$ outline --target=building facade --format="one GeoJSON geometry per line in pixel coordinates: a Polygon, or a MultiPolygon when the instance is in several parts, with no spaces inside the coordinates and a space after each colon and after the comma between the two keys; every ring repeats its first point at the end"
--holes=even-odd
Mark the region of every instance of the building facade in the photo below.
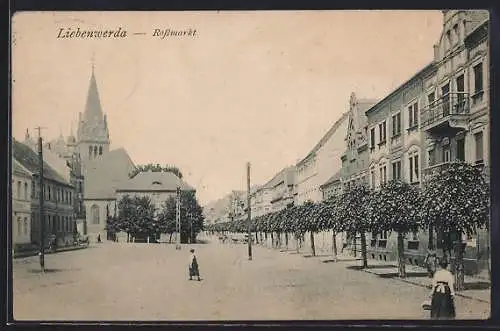
{"type": "Polygon", "coordinates": [[[12,209],[12,243],[15,250],[17,245],[31,244],[31,202],[32,182],[33,174],[18,161],[14,158],[12,161],[12,209]]]}
{"type": "Polygon", "coordinates": [[[75,228],[74,200],[76,189],[60,174],[48,164],[44,162],[44,181],[43,185],[44,191],[41,192],[39,177],[39,156],[28,146],[14,140],[12,147],[12,152],[13,158],[32,174],[30,195],[31,199],[31,209],[30,240],[32,244],[40,244],[40,221],[44,219],[46,237],[45,239],[47,245],[50,235],[55,236],[57,245],[61,246],[73,244],[73,233],[75,228]],[[41,218],[39,206],[40,194],[43,194],[44,200],[44,213],[41,218]]]}
{"type": "Polygon", "coordinates": [[[340,157],[344,149],[344,137],[347,125],[347,113],[344,113],[334,124],[316,145],[308,154],[308,155],[296,164],[297,178],[297,204],[300,205],[307,201],[317,202],[322,200],[323,194],[320,187],[333,175],[341,168],[340,157]]]}
{"type": "Polygon", "coordinates": [[[294,196],[296,173],[295,166],[290,166],[283,169],[270,180],[266,185],[271,188],[271,212],[277,212],[286,208],[294,205],[294,196]]]}

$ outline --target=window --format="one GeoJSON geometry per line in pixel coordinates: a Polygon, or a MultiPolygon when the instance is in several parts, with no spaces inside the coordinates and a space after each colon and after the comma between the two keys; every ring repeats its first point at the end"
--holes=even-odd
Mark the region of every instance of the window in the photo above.
{"type": "Polygon", "coordinates": [[[92,146],[89,146],[89,160],[91,158],[92,152],[92,146]]]}
{"type": "Polygon", "coordinates": [[[24,182],[24,199],[27,200],[28,200],[28,183],[26,182],[24,182]]]}
{"type": "Polygon", "coordinates": [[[22,221],[21,217],[18,217],[17,220],[17,226],[18,226],[17,230],[18,236],[22,235],[22,221]]]}
{"type": "Polygon", "coordinates": [[[436,152],[435,154],[435,149],[432,149],[428,151],[428,158],[429,166],[433,166],[436,162],[435,156],[436,152]]]}
{"type": "Polygon", "coordinates": [[[99,155],[102,155],[102,146],[99,146],[99,155]]]}
{"type": "Polygon", "coordinates": [[[401,131],[401,113],[398,113],[392,116],[392,133],[393,137],[400,135],[401,131]]]}
{"type": "Polygon", "coordinates": [[[449,98],[450,100],[449,91],[449,83],[448,83],[441,88],[443,104],[442,102],[443,114],[443,116],[447,116],[449,115],[450,105],[449,98]]]}
{"type": "Polygon", "coordinates": [[[479,93],[483,91],[483,76],[482,63],[479,63],[473,67],[474,75],[474,90],[475,94],[479,93]]]}
{"type": "Polygon", "coordinates": [[[51,200],[51,188],[52,187],[48,186],[48,200],[51,200]]]}
{"type": "Polygon", "coordinates": [[[463,138],[456,140],[456,159],[460,161],[465,161],[465,139],[463,138]]]}
{"type": "Polygon", "coordinates": [[[483,133],[482,131],[474,134],[475,142],[475,149],[476,159],[476,163],[479,163],[483,161],[484,160],[483,143],[483,133]]]}
{"type": "Polygon", "coordinates": [[[371,181],[371,187],[374,188],[375,188],[375,171],[373,170],[370,171],[371,181]]]}
{"type": "Polygon", "coordinates": [[[32,181],[32,185],[31,189],[32,187],[31,194],[31,198],[34,198],[32,199],[36,198],[36,185],[35,181],[32,181]]]}
{"type": "Polygon", "coordinates": [[[97,146],[95,146],[93,147],[94,151],[94,157],[98,156],[97,155],[97,146]]]}
{"type": "Polygon", "coordinates": [[[397,161],[392,163],[392,179],[399,180],[401,179],[401,161],[397,161]]]}
{"type": "Polygon", "coordinates": [[[464,112],[465,108],[465,97],[463,91],[464,93],[464,75],[460,75],[456,80],[457,98],[457,103],[455,106],[455,111],[456,113],[460,113],[464,112]]]}
{"type": "Polygon", "coordinates": [[[373,149],[375,148],[376,141],[375,140],[375,128],[371,128],[370,131],[370,140],[371,144],[370,148],[373,149]]]}
{"type": "Polygon", "coordinates": [[[415,102],[408,107],[409,123],[409,128],[414,128],[412,127],[418,126],[418,102],[415,102]]]}
{"type": "Polygon", "coordinates": [[[21,183],[19,180],[17,183],[17,198],[20,199],[21,199],[21,183]]]}
{"type": "Polygon", "coordinates": [[[385,165],[381,166],[380,167],[380,184],[385,184],[387,179],[387,170],[385,165]]]}
{"type": "Polygon", "coordinates": [[[409,175],[410,183],[415,183],[419,181],[419,157],[417,152],[410,154],[409,159],[409,175]]]}
{"type": "Polygon", "coordinates": [[[431,105],[434,103],[435,99],[435,92],[432,92],[428,94],[428,104],[431,105]]]}
{"type": "Polygon", "coordinates": [[[384,144],[386,140],[386,123],[385,121],[379,124],[379,144],[384,144]]]}
{"type": "Polygon", "coordinates": [[[443,156],[442,158],[444,163],[450,162],[450,147],[449,145],[445,145],[444,147],[443,145],[443,156]]]}
{"type": "Polygon", "coordinates": [[[380,235],[380,239],[383,240],[387,240],[388,236],[388,232],[386,231],[382,231],[380,235]]]}
{"type": "Polygon", "coordinates": [[[93,205],[91,208],[92,224],[99,224],[99,207],[97,205],[93,205]]]}
{"type": "Polygon", "coordinates": [[[453,27],[453,42],[454,44],[458,43],[459,39],[460,39],[460,35],[458,29],[458,24],[455,24],[453,27]]]}
{"type": "Polygon", "coordinates": [[[24,217],[24,236],[27,236],[28,234],[28,221],[27,217],[24,217]]]}
{"type": "Polygon", "coordinates": [[[451,32],[449,29],[446,33],[446,48],[449,48],[451,45],[451,32]]]}

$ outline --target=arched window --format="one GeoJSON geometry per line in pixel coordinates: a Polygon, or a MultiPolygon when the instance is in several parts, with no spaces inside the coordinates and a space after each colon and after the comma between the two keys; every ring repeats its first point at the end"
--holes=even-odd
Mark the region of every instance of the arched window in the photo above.
{"type": "Polygon", "coordinates": [[[26,181],[24,184],[24,199],[27,200],[28,200],[28,184],[26,181]]]}
{"type": "Polygon", "coordinates": [[[92,146],[89,146],[89,160],[91,158],[92,152],[92,146]]]}
{"type": "Polygon", "coordinates": [[[91,210],[92,224],[99,224],[99,206],[95,205],[92,205],[91,210]]]}
{"type": "Polygon", "coordinates": [[[99,155],[102,155],[102,146],[99,146],[99,155]]]}

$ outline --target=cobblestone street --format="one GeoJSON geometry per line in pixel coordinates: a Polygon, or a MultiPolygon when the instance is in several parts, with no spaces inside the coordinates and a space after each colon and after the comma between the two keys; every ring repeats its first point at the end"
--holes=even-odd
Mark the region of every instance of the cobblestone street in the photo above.
{"type": "MultiPolygon", "coordinates": [[[[324,263],[325,257],[305,257],[300,254],[286,253],[257,246],[253,246],[254,260],[248,261],[247,246],[243,244],[223,244],[215,243],[191,245],[196,248],[200,266],[202,282],[189,281],[187,276],[188,246],[184,245],[181,251],[175,251],[175,245],[111,243],[91,246],[87,249],[50,255],[46,257],[46,266],[49,270],[43,275],[38,272],[38,257],[33,257],[15,260],[13,268],[13,292],[14,318],[19,320],[264,320],[313,319],[417,319],[427,318],[428,313],[421,309],[421,304],[429,292],[425,288],[348,268],[353,262],[324,263]]],[[[488,318],[490,309],[489,304],[457,296],[456,301],[458,319],[475,319],[488,318]]]]}

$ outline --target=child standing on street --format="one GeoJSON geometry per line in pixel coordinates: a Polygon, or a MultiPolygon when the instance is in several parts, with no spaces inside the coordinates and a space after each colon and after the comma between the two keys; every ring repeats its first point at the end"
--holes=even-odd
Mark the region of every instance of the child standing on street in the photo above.
{"type": "Polygon", "coordinates": [[[199,268],[194,248],[190,250],[189,263],[189,280],[192,280],[192,277],[197,277],[197,280],[200,281],[199,268]]]}

